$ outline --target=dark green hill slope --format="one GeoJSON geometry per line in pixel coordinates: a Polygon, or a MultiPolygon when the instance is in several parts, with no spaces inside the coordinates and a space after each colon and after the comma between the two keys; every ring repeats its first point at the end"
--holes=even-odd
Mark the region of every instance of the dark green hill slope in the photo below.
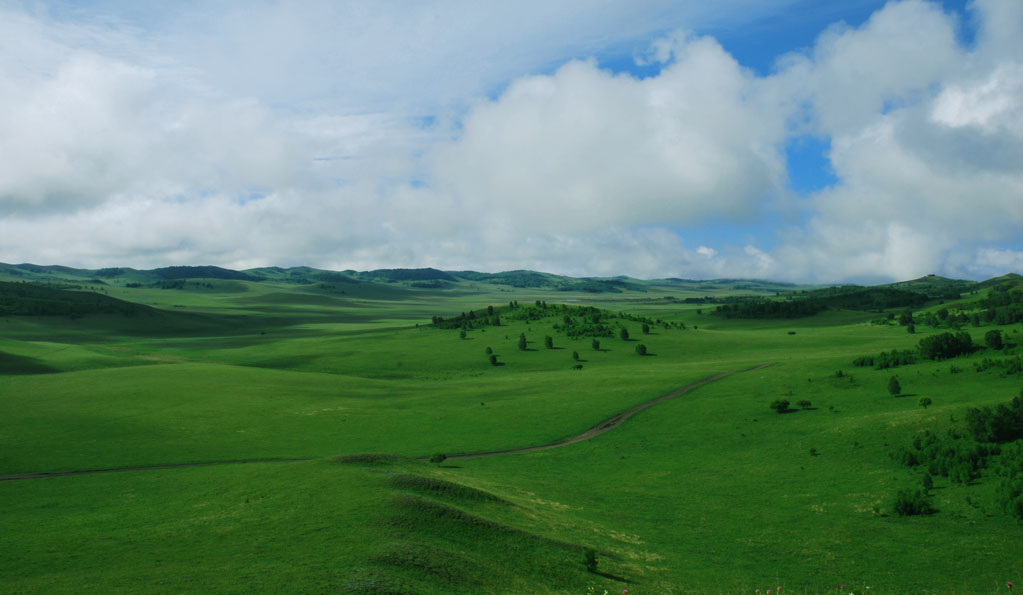
{"type": "Polygon", "coordinates": [[[158,311],[150,307],[87,291],[72,291],[28,283],[0,282],[0,315],[65,316],[79,317],[89,314],[115,314],[125,316],[134,316],[142,314],[156,314],[158,311]]]}

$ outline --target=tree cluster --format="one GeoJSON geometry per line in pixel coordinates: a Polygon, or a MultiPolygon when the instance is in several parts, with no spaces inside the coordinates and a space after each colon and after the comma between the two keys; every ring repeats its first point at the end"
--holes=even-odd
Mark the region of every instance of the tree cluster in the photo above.
{"type": "Polygon", "coordinates": [[[971,335],[965,332],[952,333],[949,332],[926,337],[920,340],[918,348],[922,358],[934,360],[950,359],[957,356],[971,353],[974,349],[971,335]]]}

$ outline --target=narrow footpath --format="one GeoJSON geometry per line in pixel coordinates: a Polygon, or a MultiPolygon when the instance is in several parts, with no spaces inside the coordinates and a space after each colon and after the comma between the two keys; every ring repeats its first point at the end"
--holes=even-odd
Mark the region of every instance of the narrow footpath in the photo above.
{"type": "MultiPolygon", "coordinates": [[[[505,450],[449,455],[446,460],[464,460],[468,459],[534,452],[556,448],[588,440],[612,430],[619,426],[635,414],[648,408],[691,391],[699,387],[735,374],[760,370],[772,364],[765,363],[745,370],[720,373],[682,387],[670,393],[638,405],[604,420],[581,434],[543,445],[505,450]]],[[[428,460],[427,457],[420,460],[428,460]]]]}

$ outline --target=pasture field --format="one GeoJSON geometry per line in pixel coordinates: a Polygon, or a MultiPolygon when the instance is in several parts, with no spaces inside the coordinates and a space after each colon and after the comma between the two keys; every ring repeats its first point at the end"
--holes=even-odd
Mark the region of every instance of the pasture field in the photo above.
{"type": "MultiPolygon", "coordinates": [[[[929,492],[934,513],[900,517],[892,506],[898,490],[920,487],[922,471],[893,461],[891,453],[922,434],[960,428],[968,408],[1005,404],[1023,389],[1021,374],[975,364],[1023,354],[1023,324],[963,326],[979,347],[973,354],[886,369],[852,365],[857,357],[910,348],[949,329],[917,324],[913,335],[878,311],[833,310],[795,319],[728,319],[714,314],[713,299],[755,292],[773,296],[773,288],[650,283],[641,290],[597,293],[459,281],[433,288],[398,282],[294,284],[281,275],[263,281],[198,279],[170,288],[106,284],[104,294],[153,309],[129,315],[96,312],[79,316],[0,315],[0,584],[11,593],[139,592],[542,593],[750,593],[783,587],[782,592],[939,593],[1005,593],[1007,580],[1023,585],[1023,525],[998,505],[998,478],[987,468],[965,484],[937,475],[929,492]],[[627,409],[722,372],[735,372],[647,409],[592,440],[537,452],[467,459],[460,455],[543,445],[574,436],[627,409]],[[569,336],[589,305],[602,310],[607,336],[569,336]],[[443,328],[430,322],[471,312],[483,319],[491,305],[501,324],[443,328]],[[1006,339],[1003,350],[984,349],[985,333],[997,327],[1006,339]],[[788,399],[794,412],[779,415],[768,406],[777,399],[788,399]],[[886,388],[894,375],[903,387],[898,397],[886,388]],[[436,465],[425,460],[439,452],[450,457],[436,465]]],[[[978,294],[913,309],[916,317],[984,297],[978,294]]]]}

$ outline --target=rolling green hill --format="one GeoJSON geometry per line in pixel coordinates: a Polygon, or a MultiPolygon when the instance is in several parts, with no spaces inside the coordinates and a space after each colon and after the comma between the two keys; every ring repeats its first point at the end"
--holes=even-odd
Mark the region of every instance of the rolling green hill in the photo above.
{"type": "Polygon", "coordinates": [[[15,593],[147,592],[534,593],[766,593],[839,593],[1004,593],[1006,580],[1023,585],[1022,526],[1012,506],[1023,501],[1023,443],[1016,444],[1013,400],[1023,385],[1023,323],[1007,317],[1019,286],[1015,276],[971,286],[936,279],[877,287],[810,288],[759,281],[576,279],[523,271],[490,276],[468,272],[334,272],[302,267],[249,269],[240,276],[196,266],[182,272],[218,276],[163,278],[152,271],[2,265],[0,291],[0,585],[15,593]],[[711,314],[717,305],[792,303],[818,299],[825,308],[799,318],[730,318],[711,314]],[[927,359],[921,349],[947,334],[971,337],[970,348],[950,359],[927,359]],[[913,354],[895,368],[853,363],[882,354],[913,354]]]}

